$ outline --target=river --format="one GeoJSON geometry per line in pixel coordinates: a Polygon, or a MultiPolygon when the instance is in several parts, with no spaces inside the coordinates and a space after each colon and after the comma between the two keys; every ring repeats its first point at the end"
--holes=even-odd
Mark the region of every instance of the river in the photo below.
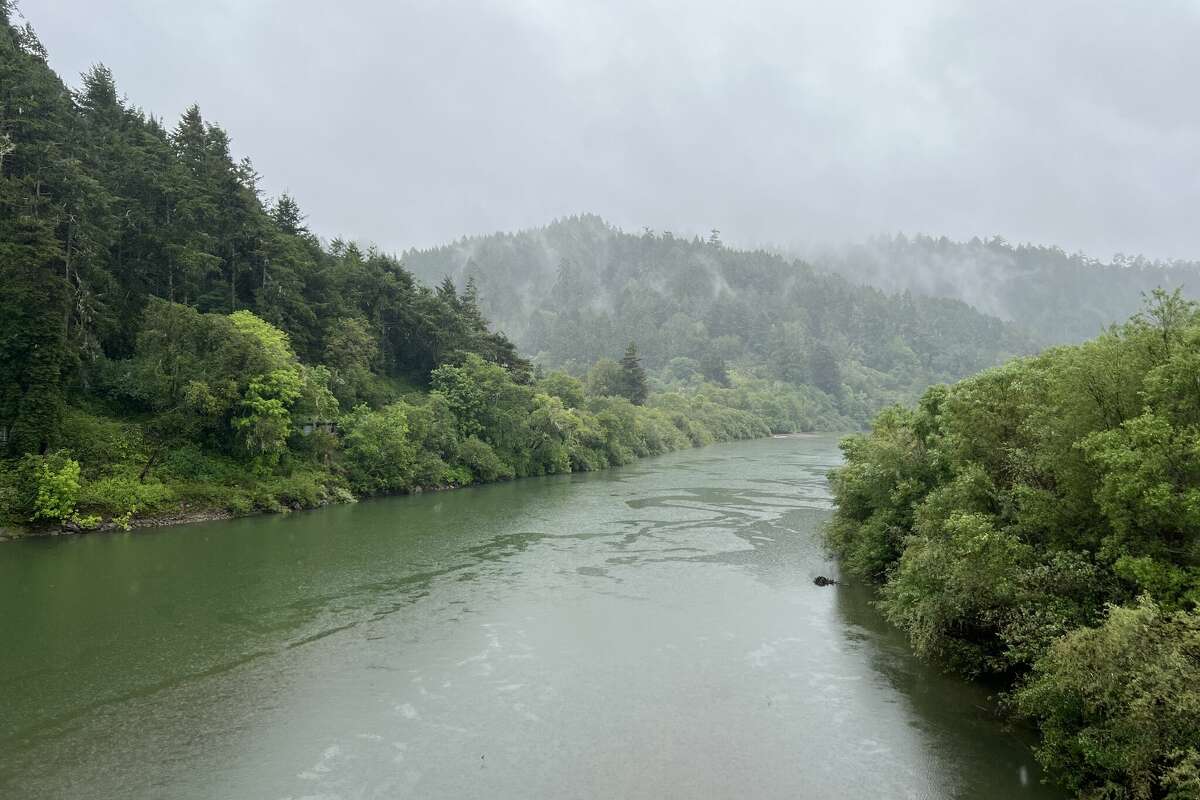
{"type": "Polygon", "coordinates": [[[902,638],[882,622],[863,586],[815,587],[813,577],[838,572],[819,547],[818,532],[831,507],[825,473],[840,457],[832,435],[754,441],[680,452],[600,473],[532,479],[453,492],[389,498],[307,512],[129,533],[21,541],[0,545],[0,792],[4,798],[976,798],[1062,798],[1041,783],[1026,732],[1001,725],[984,690],[945,676],[913,657],[902,638]]]}

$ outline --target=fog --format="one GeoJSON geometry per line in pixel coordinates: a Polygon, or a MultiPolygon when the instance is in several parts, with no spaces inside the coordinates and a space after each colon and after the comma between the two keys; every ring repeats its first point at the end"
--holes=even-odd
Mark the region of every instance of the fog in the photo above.
{"type": "Polygon", "coordinates": [[[52,66],[70,82],[95,61],[109,65],[130,100],[171,124],[192,101],[231,133],[236,155],[253,157],[268,195],[289,190],[302,205],[318,233],[371,240],[390,250],[437,244],[468,233],[533,226],[570,213],[594,212],[625,228],[700,233],[716,226],[728,243],[786,245],[847,239],[900,231],[1053,243],[1106,257],[1117,251],[1167,258],[1200,257],[1200,105],[1194,101],[1200,62],[1200,2],[1053,3],[847,2],[740,3],[516,0],[504,2],[382,2],[105,0],[103,14],[94,0],[24,0],[20,7],[50,50],[52,66]]]}

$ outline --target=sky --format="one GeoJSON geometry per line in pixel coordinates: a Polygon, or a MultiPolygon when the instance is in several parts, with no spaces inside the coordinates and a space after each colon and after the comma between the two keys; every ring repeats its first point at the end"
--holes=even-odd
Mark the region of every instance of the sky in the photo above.
{"type": "Polygon", "coordinates": [[[537,226],[562,216],[591,211],[632,232],[646,227],[688,234],[719,228],[726,243],[781,246],[833,242],[898,232],[1033,241],[1106,258],[1118,252],[1164,258],[1200,257],[1200,0],[951,2],[875,0],[804,1],[510,0],[394,0],[22,0],[19,7],[50,52],[51,64],[72,86],[92,63],[106,63],[130,101],[172,125],[191,102],[232,136],[235,156],[251,156],[269,196],[286,190],[299,201],[316,233],[374,242],[391,251],[430,246],[470,234],[537,226]]]}

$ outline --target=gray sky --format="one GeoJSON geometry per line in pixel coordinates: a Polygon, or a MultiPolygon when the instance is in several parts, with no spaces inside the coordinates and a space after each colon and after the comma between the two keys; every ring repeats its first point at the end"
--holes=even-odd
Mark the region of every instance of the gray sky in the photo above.
{"type": "Polygon", "coordinates": [[[24,0],[21,6],[70,84],[93,62],[107,63],[130,100],[172,124],[191,101],[231,134],[236,155],[251,155],[269,193],[291,191],[318,233],[376,241],[389,250],[436,244],[464,234],[537,225],[574,212],[592,211],[623,227],[696,232],[718,226],[728,242],[785,244],[901,231],[1055,243],[1106,258],[1117,251],[1200,259],[1200,0],[1007,2],[871,1],[722,3],[648,0],[457,2],[338,0],[24,0]]]}

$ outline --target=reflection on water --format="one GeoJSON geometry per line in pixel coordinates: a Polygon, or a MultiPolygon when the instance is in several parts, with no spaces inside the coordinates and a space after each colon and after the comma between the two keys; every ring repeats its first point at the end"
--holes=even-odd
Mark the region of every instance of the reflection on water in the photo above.
{"type": "Polygon", "coordinates": [[[157,532],[18,543],[0,547],[0,693],[0,796],[29,797],[804,797],[1061,797],[1039,784],[1026,739],[1000,725],[984,692],[938,674],[912,657],[902,639],[882,623],[861,586],[816,588],[811,578],[835,572],[815,537],[830,508],[824,474],[838,456],[832,436],[768,440],[680,453],[603,473],[522,481],[459,492],[379,500],[285,517],[258,518],[157,532]]]}
{"type": "MultiPolygon", "coordinates": [[[[1044,788],[1033,784],[1039,771],[1031,749],[1036,740],[1034,732],[1017,723],[1006,722],[1000,714],[998,705],[987,689],[932,670],[914,656],[902,634],[886,624],[872,604],[873,594],[868,587],[841,584],[838,588],[838,611],[845,624],[844,635],[858,653],[865,657],[874,672],[886,686],[904,696],[914,712],[913,724],[933,739],[951,746],[956,768],[964,774],[990,776],[1012,796],[1064,796],[1059,793],[1035,791],[1044,788]]],[[[975,796],[966,783],[960,782],[956,794],[963,797],[975,796]]]]}

